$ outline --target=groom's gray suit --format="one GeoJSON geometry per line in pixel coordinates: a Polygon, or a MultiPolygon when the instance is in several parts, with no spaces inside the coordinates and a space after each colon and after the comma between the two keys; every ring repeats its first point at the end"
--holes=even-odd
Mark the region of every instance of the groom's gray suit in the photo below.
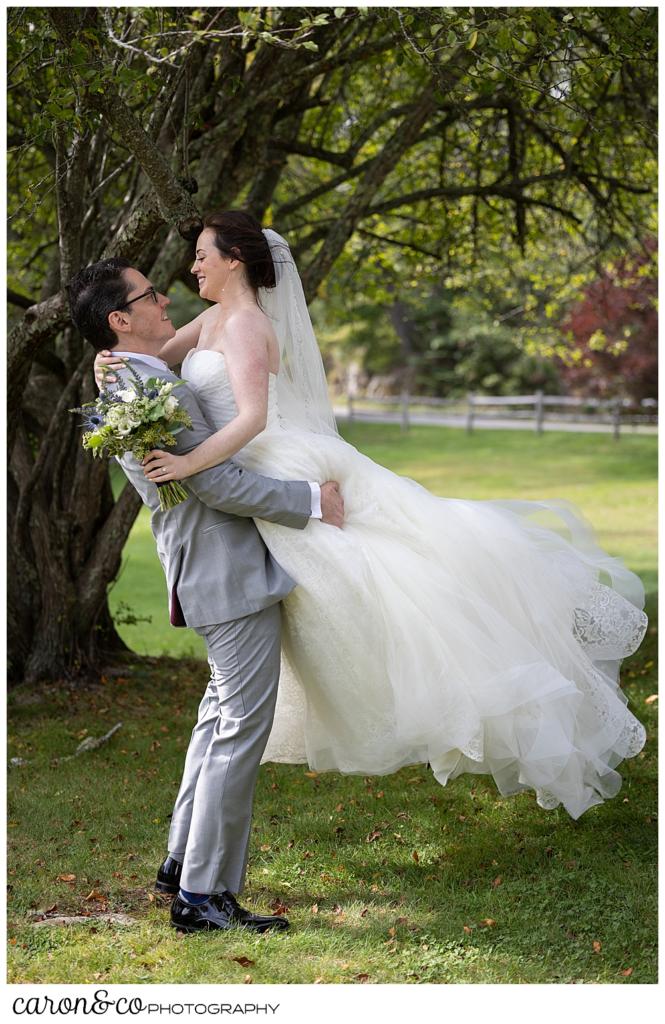
{"type": "MultiPolygon", "coordinates": [[[[170,510],[160,511],[158,487],[146,479],[137,459],[127,454],[118,461],[152,514],[151,525],[167,580],[172,624],[192,627],[206,639],[211,675],[189,744],[182,781],[174,809],[168,845],[170,855],[183,864],[180,887],[194,893],[242,892],[249,844],[253,795],[259,764],[272,726],[280,665],[280,602],[296,584],[269,554],[251,518],[255,517],[302,529],[310,519],[312,493],[307,481],[286,482],[263,477],[229,461],[188,478],[185,484],[192,497],[170,510]]],[[[173,392],[192,418],[192,428],[179,431],[173,451],[184,455],[213,432],[191,391],[185,383],[173,392]]],[[[171,371],[156,369],[137,354],[129,360],[142,379],[179,380],[171,371]]],[[[117,372],[122,386],[132,378],[126,369],[117,372]]]]}

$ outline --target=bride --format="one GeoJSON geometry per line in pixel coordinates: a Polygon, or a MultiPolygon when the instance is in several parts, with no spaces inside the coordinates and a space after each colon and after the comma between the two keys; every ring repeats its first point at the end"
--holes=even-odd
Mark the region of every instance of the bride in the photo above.
{"type": "MultiPolygon", "coordinates": [[[[346,504],[345,526],[336,531],[313,519],[303,532],[258,520],[257,525],[270,552],[299,585],[284,602],[283,663],[275,721],[263,760],[308,763],[313,770],[382,775],[413,763],[429,763],[441,785],[464,772],[491,774],[503,796],[531,788],[542,808],[564,807],[573,818],[619,791],[618,763],[639,753],[646,736],[617,683],[621,659],[637,650],[646,630],[641,580],[595,544],[591,529],[571,506],[561,501],[471,501],[435,497],[419,485],[372,462],[338,436],[327,393],[325,376],[297,270],[286,240],[245,213],[230,211],[208,217],[197,239],[193,272],[202,297],[215,303],[166,344],[159,355],[171,365],[182,363],[182,373],[217,432],[184,457],[156,450],[145,459],[144,472],[150,481],[178,480],[230,458],[272,477],[338,480],[346,504]]],[[[118,364],[108,350],[96,359],[111,369],[118,364]]]]}

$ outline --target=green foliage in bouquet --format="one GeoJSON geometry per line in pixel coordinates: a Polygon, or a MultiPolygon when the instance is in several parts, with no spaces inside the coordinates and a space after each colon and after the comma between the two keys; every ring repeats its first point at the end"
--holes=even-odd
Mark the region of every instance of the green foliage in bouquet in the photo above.
{"type": "MultiPolygon", "coordinates": [[[[175,434],[184,427],[192,428],[191,418],[172,393],[175,388],[181,385],[182,381],[165,381],[152,376],[145,382],[129,363],[124,362],[131,378],[126,387],[113,390],[103,387],[97,400],[70,411],[84,415],[83,447],[91,451],[94,457],[119,457],[129,452],[140,462],[153,450],[176,445],[175,434]]],[[[171,508],[190,496],[187,491],[177,480],[158,485],[162,511],[171,508]]]]}

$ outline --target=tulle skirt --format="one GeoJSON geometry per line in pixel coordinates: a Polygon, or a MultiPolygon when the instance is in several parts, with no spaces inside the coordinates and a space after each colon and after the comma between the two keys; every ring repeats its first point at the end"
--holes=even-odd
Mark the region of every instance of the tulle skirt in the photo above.
{"type": "Polygon", "coordinates": [[[563,805],[573,818],[618,792],[621,782],[616,766],[642,749],[646,735],[618,685],[619,662],[638,648],[646,629],[643,587],[638,577],[596,545],[591,528],[573,506],[559,501],[471,501],[436,497],[414,482],[376,464],[339,438],[289,430],[282,423],[263,432],[237,457],[252,469],[283,479],[339,480],[345,501],[347,519],[342,530],[312,520],[302,532],[257,520],[257,525],[272,555],[299,584],[284,603],[283,663],[275,721],[263,760],[306,764],[318,771],[385,775],[409,764],[428,763],[441,785],[464,772],[490,774],[503,796],[531,789],[544,809],[563,805]]]}

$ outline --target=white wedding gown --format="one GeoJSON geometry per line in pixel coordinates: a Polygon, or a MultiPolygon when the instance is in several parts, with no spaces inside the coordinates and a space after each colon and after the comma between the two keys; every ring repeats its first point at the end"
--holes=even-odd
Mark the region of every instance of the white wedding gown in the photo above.
{"type": "MultiPolygon", "coordinates": [[[[313,520],[301,531],[258,520],[257,525],[271,554],[299,584],[284,602],[283,662],[275,721],[263,761],[307,762],[311,768],[369,775],[390,773],[405,765],[428,762],[441,785],[463,772],[491,774],[503,795],[531,788],[545,809],[563,805],[573,818],[618,792],[621,782],[615,766],[641,750],[646,736],[617,683],[620,660],[637,649],[646,630],[643,586],[637,577],[596,545],[589,525],[565,502],[473,501],[435,497],[416,483],[382,468],[337,436],[310,433],[289,426],[277,409],[275,376],[270,375],[268,427],[233,458],[253,470],[281,479],[338,480],[345,500],[346,520],[341,530],[313,520]]],[[[222,353],[196,349],[188,355],[181,369],[212,425],[219,429],[237,413],[222,353]]]]}

